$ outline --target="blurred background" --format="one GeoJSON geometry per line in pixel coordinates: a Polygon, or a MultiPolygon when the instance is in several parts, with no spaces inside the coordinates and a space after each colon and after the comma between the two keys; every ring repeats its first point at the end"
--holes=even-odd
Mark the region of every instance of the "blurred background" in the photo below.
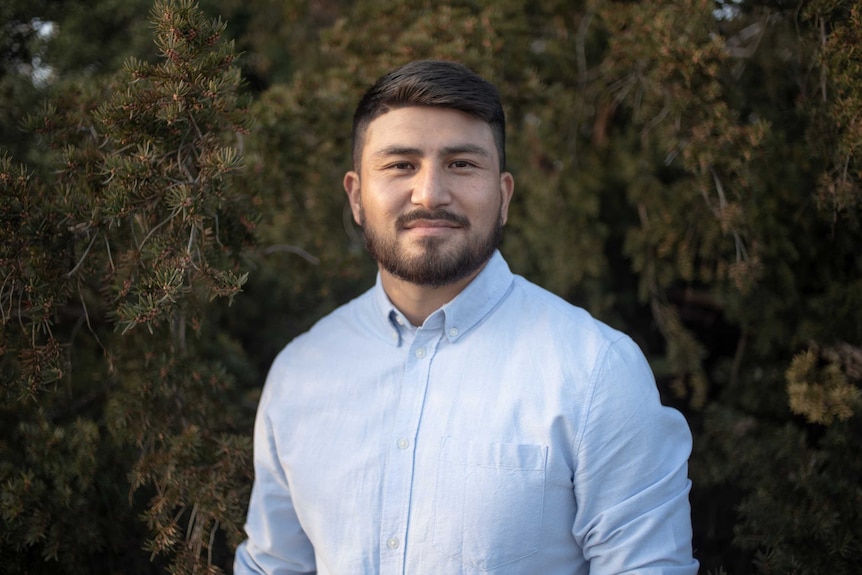
{"type": "Polygon", "coordinates": [[[251,433],[257,398],[272,358],[292,337],[372,284],[376,270],[351,219],[340,182],[350,163],[350,126],[355,101],[383,72],[415,58],[461,60],[501,88],[508,120],[508,162],[517,184],[502,250],[514,270],[634,337],[652,362],[664,402],[683,411],[695,435],[691,472],[695,553],[705,574],[855,574],[862,547],[862,427],[859,416],[862,375],[862,9],[856,0],[606,0],[465,0],[461,1],[295,0],[0,0],[0,566],[7,573],[230,573],[251,485],[251,433]]]}

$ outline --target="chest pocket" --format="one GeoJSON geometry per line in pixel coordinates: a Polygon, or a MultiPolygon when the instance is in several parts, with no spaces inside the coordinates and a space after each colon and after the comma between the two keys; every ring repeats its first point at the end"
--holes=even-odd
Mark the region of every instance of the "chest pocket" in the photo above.
{"type": "Polygon", "coordinates": [[[435,549],[461,562],[465,568],[485,572],[492,571],[536,553],[541,539],[547,447],[539,445],[461,442],[447,436],[443,440],[437,474],[433,543],[435,549]]]}

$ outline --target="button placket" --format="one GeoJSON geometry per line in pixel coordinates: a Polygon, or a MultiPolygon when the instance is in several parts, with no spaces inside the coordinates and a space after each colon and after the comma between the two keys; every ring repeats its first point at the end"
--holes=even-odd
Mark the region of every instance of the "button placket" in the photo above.
{"type": "Polygon", "coordinates": [[[415,443],[425,399],[432,360],[436,346],[445,333],[441,325],[436,329],[419,329],[407,352],[398,410],[392,430],[393,435],[385,472],[383,489],[384,497],[381,519],[380,540],[382,551],[380,561],[380,575],[403,572],[407,544],[410,501],[414,479],[413,470],[415,443]]]}

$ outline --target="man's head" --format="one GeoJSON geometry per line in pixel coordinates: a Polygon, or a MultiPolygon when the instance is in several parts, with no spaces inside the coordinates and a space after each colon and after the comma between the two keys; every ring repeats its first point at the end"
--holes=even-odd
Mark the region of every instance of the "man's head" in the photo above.
{"type": "Polygon", "coordinates": [[[354,119],[354,169],[345,175],[344,184],[356,222],[362,227],[369,253],[376,259],[385,278],[394,278],[424,287],[462,286],[473,278],[489,259],[500,243],[514,184],[512,175],[502,169],[504,118],[496,88],[461,65],[447,62],[423,61],[409,64],[384,76],[361,100],[354,119]]]}
{"type": "Polygon", "coordinates": [[[366,129],[371,121],[390,110],[408,106],[422,106],[446,108],[461,111],[488,124],[494,136],[501,171],[506,170],[505,139],[505,117],[497,88],[462,64],[447,61],[421,60],[409,63],[384,75],[364,94],[354,113],[352,134],[354,170],[359,168],[366,129]]]}

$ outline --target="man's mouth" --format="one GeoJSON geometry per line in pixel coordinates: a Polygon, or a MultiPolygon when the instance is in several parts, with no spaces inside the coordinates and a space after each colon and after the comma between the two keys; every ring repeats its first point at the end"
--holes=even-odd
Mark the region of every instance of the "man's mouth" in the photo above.
{"type": "Polygon", "coordinates": [[[397,219],[396,223],[397,229],[458,228],[470,228],[469,220],[465,217],[443,210],[425,211],[427,210],[418,210],[402,215],[397,219]]]}
{"type": "Polygon", "coordinates": [[[429,220],[424,219],[404,224],[403,229],[428,228],[451,228],[460,227],[460,226],[452,222],[444,220],[429,220]]]}

